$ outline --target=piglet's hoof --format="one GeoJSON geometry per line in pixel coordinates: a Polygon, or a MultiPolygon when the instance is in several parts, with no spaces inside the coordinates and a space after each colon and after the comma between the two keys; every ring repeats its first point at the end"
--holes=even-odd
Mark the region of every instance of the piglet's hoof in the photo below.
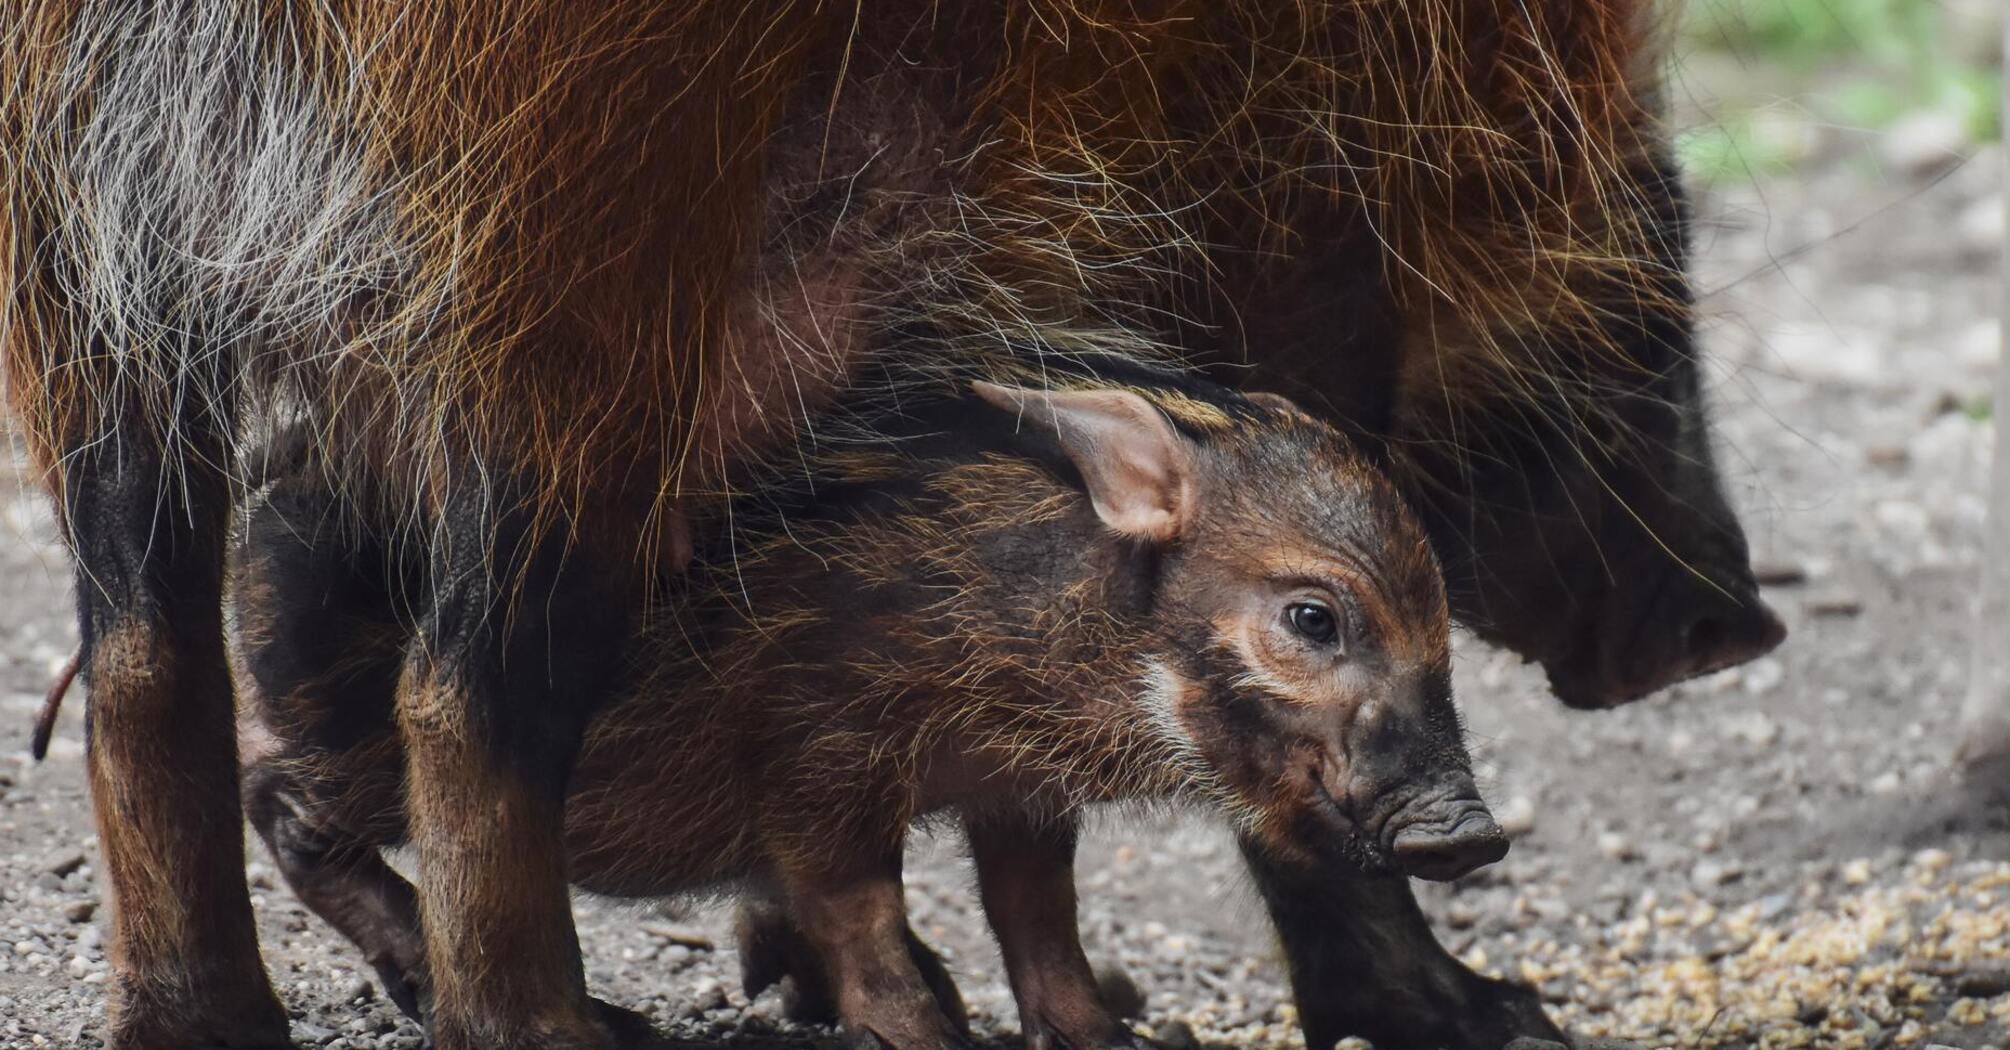
{"type": "MultiPolygon", "coordinates": [[[[742,903],[736,922],[735,934],[742,965],[742,991],[750,1001],[772,986],[779,988],[785,1018],[798,1025],[835,1025],[838,1020],[835,1000],[819,958],[778,902],[751,894],[742,903]]],[[[904,938],[909,954],[941,1010],[963,1036],[968,1036],[967,1010],[952,976],[939,956],[909,929],[904,938]]]]}
{"type": "Polygon", "coordinates": [[[926,1030],[905,1035],[885,1034],[866,1026],[843,1026],[842,1033],[847,1050],[978,1050],[977,1045],[966,1030],[942,1017],[941,1023],[926,1030]]]}
{"type": "Polygon", "coordinates": [[[803,1025],[835,1025],[837,1018],[835,1003],[816,954],[794,926],[782,904],[764,896],[750,894],[741,903],[736,922],[735,935],[742,968],[742,991],[751,1002],[769,987],[780,987],[785,1017],[793,1023],[803,1025]]]}
{"type": "Polygon", "coordinates": [[[658,1040],[658,1034],[649,1018],[641,1013],[597,999],[591,1000],[598,1019],[613,1038],[613,1046],[625,1050],[637,1050],[655,1045],[658,1040]]]}
{"type": "Polygon", "coordinates": [[[374,967],[387,997],[408,1018],[423,1025],[427,1025],[432,1006],[430,991],[422,975],[409,972],[389,960],[374,962],[374,967]]]}

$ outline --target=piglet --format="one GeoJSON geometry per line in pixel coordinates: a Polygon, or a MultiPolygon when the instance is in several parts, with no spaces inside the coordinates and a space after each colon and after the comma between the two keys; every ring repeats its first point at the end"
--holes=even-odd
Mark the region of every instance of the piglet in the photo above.
{"type": "MultiPolygon", "coordinates": [[[[667,581],[633,643],[621,695],[592,720],[571,777],[565,823],[572,881],[593,893],[642,899],[737,884],[783,901],[853,1041],[905,1048],[953,1046],[963,1038],[951,987],[907,931],[900,878],[903,841],[917,819],[939,813],[961,818],[1030,1046],[1087,1049],[1135,1041],[1101,1001],[1077,936],[1071,871],[1078,815],[1099,803],[1151,801],[1211,810],[1280,857],[1450,879],[1502,857],[1508,845],[1478,795],[1450,690],[1445,589],[1422,533],[1396,492],[1334,431],[1278,398],[1242,395],[1135,367],[1119,375],[1048,376],[1045,387],[986,382],[911,403],[746,486],[688,574],[667,581]]],[[[378,510],[331,507],[325,484],[282,476],[268,486],[251,519],[236,579],[239,661],[246,674],[246,809],[301,899],[364,949],[401,1006],[425,1013],[428,973],[411,890],[378,854],[404,837],[402,763],[391,713],[414,617],[422,615],[429,581],[401,558],[378,510]]]]}

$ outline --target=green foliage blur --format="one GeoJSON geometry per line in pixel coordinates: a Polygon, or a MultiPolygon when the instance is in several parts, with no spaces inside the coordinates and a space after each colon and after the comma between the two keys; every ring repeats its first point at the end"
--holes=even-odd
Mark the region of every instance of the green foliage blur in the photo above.
{"type": "Polygon", "coordinates": [[[1677,82],[1702,97],[1689,97],[1680,148],[1689,171],[1707,177],[1785,169],[1802,160],[1821,130],[1879,132],[1908,121],[1930,120],[1959,131],[1975,144],[2002,138],[2004,0],[1687,0],[1678,10],[1677,82]]]}

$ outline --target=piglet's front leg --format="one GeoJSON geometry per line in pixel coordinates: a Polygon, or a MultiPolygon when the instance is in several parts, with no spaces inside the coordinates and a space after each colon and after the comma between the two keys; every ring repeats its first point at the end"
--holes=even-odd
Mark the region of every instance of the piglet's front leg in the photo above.
{"type": "Polygon", "coordinates": [[[846,1042],[860,1050],[965,1050],[972,1046],[961,1026],[944,1012],[910,951],[901,877],[901,851],[897,841],[890,848],[851,855],[808,857],[784,866],[779,881],[805,940],[822,960],[846,1042]]]}
{"type": "Polygon", "coordinates": [[[1018,1007],[1027,1050],[1140,1050],[1149,1046],[1126,1027],[1105,1005],[1080,942],[1073,871],[1078,826],[1072,816],[1038,824],[1014,815],[987,815],[983,820],[966,820],[984,907],[998,943],[1018,1007]]]}

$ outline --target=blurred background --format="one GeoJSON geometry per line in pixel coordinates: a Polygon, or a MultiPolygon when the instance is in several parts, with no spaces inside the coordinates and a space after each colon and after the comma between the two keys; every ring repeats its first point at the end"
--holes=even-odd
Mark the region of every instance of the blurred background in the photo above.
{"type": "Polygon", "coordinates": [[[1986,0],[1695,0],[1678,11],[1675,101],[1683,166],[1701,184],[1778,178],[1815,165],[1844,162],[1869,177],[1908,174],[2001,138],[2003,103],[2003,4],[1986,0]]]}
{"type": "MultiPolygon", "coordinates": [[[[1694,196],[1698,277],[1721,459],[1772,600],[1794,633],[1774,655],[1611,713],[1570,713],[1551,699],[1538,671],[1476,644],[1461,645],[1458,686],[1496,810],[1518,840],[1508,861],[1424,898],[1444,942],[1474,967],[1532,982],[1576,1031],[1674,1047],[2010,1047],[2010,771],[1961,771],[1951,762],[1970,674],[1977,583],[2010,555],[1988,547],[1987,501],[2004,294],[2003,0],[1693,0],[1672,27],[1671,119],[1694,196]]],[[[106,967],[92,919],[101,891],[81,779],[81,704],[69,704],[49,763],[27,761],[28,724],[53,671],[73,645],[65,570],[40,500],[17,491],[20,468],[0,463],[0,867],[0,1047],[92,1045],[106,967]]],[[[1206,826],[1108,819],[1085,851],[1081,867],[1085,936],[1096,961],[1120,969],[1142,994],[1140,1029],[1177,1050],[1199,1043],[1282,1048],[1299,1045],[1283,977],[1230,843],[1206,826]]],[[[726,913],[717,906],[647,910],[581,901],[589,974],[599,993],[697,1036],[766,1033],[780,1021],[772,995],[749,1006],[739,993],[726,913]]],[[[366,965],[290,898],[261,856],[252,870],[270,962],[308,1045],[415,1049],[420,1036],[372,991],[366,965]]],[[[982,1031],[1015,1031],[1016,1017],[953,842],[920,846],[909,887],[916,925],[950,957],[982,1031]]],[[[2010,668],[2010,614],[1981,663],[2010,668]]]]}

